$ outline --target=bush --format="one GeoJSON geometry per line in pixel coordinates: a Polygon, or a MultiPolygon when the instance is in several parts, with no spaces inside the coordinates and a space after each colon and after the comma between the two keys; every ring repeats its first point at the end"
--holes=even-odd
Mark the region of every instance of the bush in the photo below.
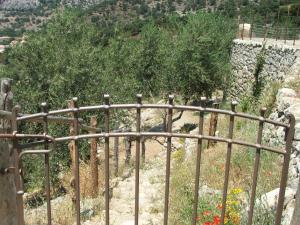
{"type": "MultiPolygon", "coordinates": [[[[6,66],[0,71],[0,76],[13,78],[15,82],[13,89],[15,96],[15,103],[21,104],[23,112],[31,113],[40,111],[40,102],[48,102],[51,109],[66,108],[66,100],[75,96],[79,97],[79,105],[92,105],[101,103],[101,96],[105,93],[109,93],[112,97],[112,102],[122,103],[135,101],[135,94],[139,92],[146,96],[164,96],[170,93],[176,93],[186,98],[197,97],[203,94],[209,95],[218,88],[225,89],[229,70],[229,61],[231,42],[234,37],[235,28],[231,20],[225,17],[204,13],[190,14],[185,18],[181,18],[176,14],[156,20],[137,20],[130,24],[108,22],[104,24],[92,23],[82,11],[69,9],[58,13],[43,27],[39,31],[26,34],[26,42],[9,49],[7,53],[6,66]],[[137,23],[139,28],[133,27],[137,23]]],[[[52,169],[61,170],[57,165],[68,166],[69,162],[69,155],[67,147],[63,145],[62,150],[54,153],[52,169]]],[[[61,136],[68,134],[68,129],[53,125],[50,130],[50,135],[61,136]]],[[[27,132],[41,132],[41,126],[35,125],[20,127],[27,132]]],[[[83,146],[81,158],[88,159],[88,149],[83,146]]],[[[40,176],[32,177],[27,176],[26,181],[32,184],[38,184],[34,181],[40,176]]],[[[27,161],[26,166],[28,170],[35,168],[34,161],[27,161]]],[[[124,119],[117,112],[115,116],[120,120],[124,119]]],[[[79,115],[84,119],[88,118],[88,114],[79,115]]],[[[35,172],[42,174],[42,168],[35,172]]],[[[102,121],[102,115],[97,118],[102,121]]]]}

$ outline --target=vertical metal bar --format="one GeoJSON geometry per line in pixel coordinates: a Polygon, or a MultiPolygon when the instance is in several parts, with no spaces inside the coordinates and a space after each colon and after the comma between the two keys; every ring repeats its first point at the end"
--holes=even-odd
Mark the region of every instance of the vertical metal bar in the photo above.
{"type": "MultiPolygon", "coordinates": [[[[197,221],[198,213],[197,215],[199,196],[199,189],[200,171],[200,167],[202,152],[202,138],[200,138],[198,139],[197,148],[196,170],[195,181],[195,185],[194,200],[193,215],[193,219],[192,224],[195,225],[196,225],[197,221]]],[[[202,135],[203,133],[204,115],[204,110],[200,111],[199,126],[199,133],[197,134],[202,135]]]]}
{"type": "MultiPolygon", "coordinates": [[[[45,154],[44,162],[45,164],[45,186],[47,202],[47,217],[48,225],[50,225],[52,224],[51,211],[51,205],[50,186],[50,168],[49,157],[49,153],[45,154]]],[[[43,119],[43,130],[44,134],[48,134],[48,120],[47,116],[48,110],[47,102],[46,104],[45,102],[41,104],[42,110],[46,115],[43,119]]],[[[48,149],[48,144],[45,140],[44,149],[48,149]]]]}
{"type": "MultiPolygon", "coordinates": [[[[258,178],[258,174],[260,163],[260,158],[261,150],[260,148],[256,148],[256,152],[254,168],[253,176],[251,193],[250,202],[250,206],[248,214],[248,223],[246,224],[250,225],[252,224],[254,207],[256,192],[257,182],[258,178]]],[[[259,126],[257,137],[257,144],[261,145],[262,139],[263,127],[264,123],[263,120],[261,120],[260,119],[259,126]]],[[[260,112],[260,115],[262,119],[264,118],[265,116],[266,108],[262,108],[260,112]]]]}
{"type": "MultiPolygon", "coordinates": [[[[229,142],[227,148],[227,153],[225,171],[225,178],[223,190],[222,208],[221,217],[221,225],[224,225],[225,214],[226,210],[226,206],[228,187],[229,178],[230,166],[231,157],[232,147],[232,143],[229,142]]],[[[232,113],[230,116],[229,129],[229,131],[228,138],[231,139],[233,138],[234,120],[234,114],[236,110],[237,101],[233,101],[231,105],[232,113]]]]}
{"type": "MultiPolygon", "coordinates": [[[[75,169],[74,173],[75,183],[75,188],[76,194],[75,192],[76,200],[76,224],[79,225],[80,225],[80,184],[79,165],[79,155],[78,142],[76,139],[74,140],[75,146],[74,158],[75,160],[75,169]]],[[[78,98],[74,97],[72,100],[74,104],[74,110],[72,114],[73,114],[74,122],[74,135],[78,135],[79,133],[79,129],[78,110],[78,98]]]]}
{"type": "MultiPolygon", "coordinates": [[[[109,138],[107,135],[105,138],[105,217],[106,225],[109,225],[109,201],[110,197],[109,188],[109,138]]],[[[109,129],[109,125],[110,113],[109,111],[110,107],[109,98],[110,98],[108,94],[105,94],[104,97],[104,102],[106,106],[105,111],[105,133],[108,134],[110,130],[109,129]]]]}
{"type": "Polygon", "coordinates": [[[136,124],[136,131],[138,134],[138,135],[136,139],[136,146],[135,173],[135,225],[138,225],[139,221],[138,222],[139,216],[139,179],[140,159],[140,153],[141,139],[140,135],[141,129],[141,112],[142,96],[143,95],[139,94],[137,96],[137,105],[136,124]]]}
{"type": "MultiPolygon", "coordinates": [[[[24,225],[25,223],[24,219],[24,215],[23,196],[24,192],[22,188],[22,184],[23,180],[22,177],[22,173],[21,162],[19,161],[19,157],[20,151],[18,147],[18,141],[15,137],[15,139],[13,139],[13,149],[15,169],[15,183],[17,196],[16,197],[17,206],[18,214],[18,225],[24,225]]],[[[20,107],[19,106],[15,106],[12,110],[12,132],[17,134],[18,130],[17,119],[17,115],[20,111],[20,107]]]]}
{"type": "Polygon", "coordinates": [[[288,175],[289,164],[291,151],[295,130],[295,117],[291,114],[288,115],[289,119],[289,127],[286,132],[286,145],[285,149],[286,153],[284,155],[284,159],[283,166],[281,174],[280,190],[279,193],[276,215],[275,225],[279,225],[281,224],[281,220],[284,204],[285,192],[287,183],[288,175]]]}
{"type": "MultiPolygon", "coordinates": [[[[168,220],[169,202],[169,195],[170,177],[170,170],[171,152],[171,142],[172,138],[170,135],[167,139],[167,150],[166,169],[165,190],[165,194],[164,211],[164,225],[166,225],[168,224],[168,220]]],[[[174,95],[169,95],[169,102],[167,125],[167,131],[168,133],[172,133],[172,125],[173,107],[174,95]]]]}

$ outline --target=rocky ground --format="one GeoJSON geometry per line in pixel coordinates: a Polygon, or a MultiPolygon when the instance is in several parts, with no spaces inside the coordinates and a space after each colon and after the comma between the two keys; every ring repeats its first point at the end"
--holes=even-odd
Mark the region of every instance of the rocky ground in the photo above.
{"type": "MultiPolygon", "coordinates": [[[[165,162],[165,151],[161,151],[158,155],[149,161],[140,170],[140,182],[139,215],[139,224],[144,225],[161,225],[163,218],[164,190],[165,162]]],[[[112,179],[110,184],[112,196],[110,202],[110,225],[134,225],[135,181],[135,170],[124,172],[124,175],[120,177],[112,179]]],[[[91,199],[83,198],[81,202],[81,217],[84,225],[105,225],[105,213],[103,205],[104,200],[102,195],[97,198],[91,199]],[[101,213],[97,212],[101,209],[101,213]]],[[[57,198],[51,201],[53,219],[52,223],[58,225],[65,224],[74,224],[73,209],[70,195],[66,195],[57,198]]],[[[47,224],[45,216],[46,208],[46,203],[44,205],[35,209],[31,209],[25,210],[25,214],[26,224],[31,225],[38,225],[47,224]]]]}
{"type": "MultiPolygon", "coordinates": [[[[163,217],[164,181],[165,169],[163,161],[166,155],[162,152],[142,169],[140,171],[140,177],[139,220],[139,224],[144,225],[158,225],[162,224],[163,217]]],[[[134,170],[132,176],[118,183],[117,187],[113,189],[113,196],[110,203],[110,216],[111,224],[116,225],[134,225],[134,220],[135,182],[134,170]]],[[[103,220],[104,215],[102,215],[85,222],[84,225],[99,225],[105,222],[98,222],[103,220]]]]}
{"type": "MultiPolygon", "coordinates": [[[[300,101],[299,90],[295,90],[289,87],[294,84],[300,81],[300,60],[298,55],[296,62],[290,70],[290,74],[286,77],[284,85],[286,87],[279,89],[276,98],[276,107],[272,113],[269,118],[273,120],[283,122],[287,122],[287,118],[286,116],[290,113],[294,115],[296,122],[294,139],[300,139],[300,101]]],[[[289,225],[291,221],[293,214],[295,206],[295,198],[298,187],[300,176],[300,141],[294,141],[293,144],[290,164],[289,169],[288,189],[287,190],[290,196],[286,200],[286,206],[284,211],[282,225],[289,225]]],[[[277,128],[275,129],[270,127],[266,131],[265,135],[265,139],[272,145],[284,145],[284,139],[285,131],[281,128],[277,128]]],[[[274,191],[266,194],[267,195],[272,196],[273,199],[276,198],[275,189],[274,191]]]]}
{"type": "MultiPolygon", "coordinates": [[[[278,91],[276,98],[276,108],[272,114],[270,115],[270,119],[277,121],[284,122],[288,122],[286,117],[288,113],[292,113],[295,117],[296,121],[295,132],[295,138],[300,139],[300,99],[295,90],[288,88],[283,88],[278,91]]],[[[297,191],[300,174],[300,143],[296,141],[293,144],[290,164],[289,169],[289,174],[287,194],[288,196],[286,200],[286,208],[283,215],[283,225],[289,225],[292,217],[295,206],[295,196],[297,191]]],[[[281,128],[274,129],[270,127],[266,129],[265,135],[265,139],[272,145],[284,145],[284,141],[285,131],[281,128]]],[[[278,194],[278,189],[265,194],[270,202],[277,198],[278,194]]]]}

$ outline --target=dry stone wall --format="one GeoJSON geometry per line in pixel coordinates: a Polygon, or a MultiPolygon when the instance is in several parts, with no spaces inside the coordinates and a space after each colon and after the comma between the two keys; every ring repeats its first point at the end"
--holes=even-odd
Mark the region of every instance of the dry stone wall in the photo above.
{"type": "MultiPolygon", "coordinates": [[[[287,114],[292,113],[295,117],[296,121],[295,130],[295,138],[300,138],[300,99],[295,90],[288,88],[281,88],[278,92],[276,98],[276,107],[273,112],[269,117],[271,119],[280,122],[287,122],[287,114]]],[[[291,158],[289,168],[288,184],[287,185],[288,195],[286,195],[286,202],[285,209],[283,215],[282,225],[290,225],[291,219],[292,219],[296,201],[295,196],[297,191],[299,187],[300,171],[300,143],[294,140],[293,144],[291,158]]],[[[277,129],[272,126],[266,126],[264,132],[264,138],[267,143],[272,146],[284,146],[285,142],[284,141],[285,132],[282,128],[277,128],[277,129]]],[[[275,190],[265,194],[269,199],[273,199],[277,196],[275,190]]]]}
{"type": "Polygon", "coordinates": [[[281,44],[271,43],[264,43],[248,40],[239,40],[234,40],[232,48],[231,63],[233,75],[232,80],[232,85],[230,89],[230,96],[236,99],[240,99],[253,93],[253,88],[255,84],[256,80],[255,72],[258,67],[258,60],[260,55],[264,62],[262,68],[262,69],[258,75],[258,78],[263,80],[266,86],[275,81],[281,81],[285,80],[295,64],[297,64],[300,59],[300,48],[281,44]]]}

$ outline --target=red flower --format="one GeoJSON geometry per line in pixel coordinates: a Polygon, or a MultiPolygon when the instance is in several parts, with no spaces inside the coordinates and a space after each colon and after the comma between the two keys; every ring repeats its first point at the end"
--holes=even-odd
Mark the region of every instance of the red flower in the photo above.
{"type": "Polygon", "coordinates": [[[208,221],[206,222],[204,222],[203,225],[212,225],[212,223],[208,221]]]}
{"type": "Polygon", "coordinates": [[[218,216],[214,216],[214,220],[213,225],[219,225],[220,221],[220,217],[218,216]]]}

